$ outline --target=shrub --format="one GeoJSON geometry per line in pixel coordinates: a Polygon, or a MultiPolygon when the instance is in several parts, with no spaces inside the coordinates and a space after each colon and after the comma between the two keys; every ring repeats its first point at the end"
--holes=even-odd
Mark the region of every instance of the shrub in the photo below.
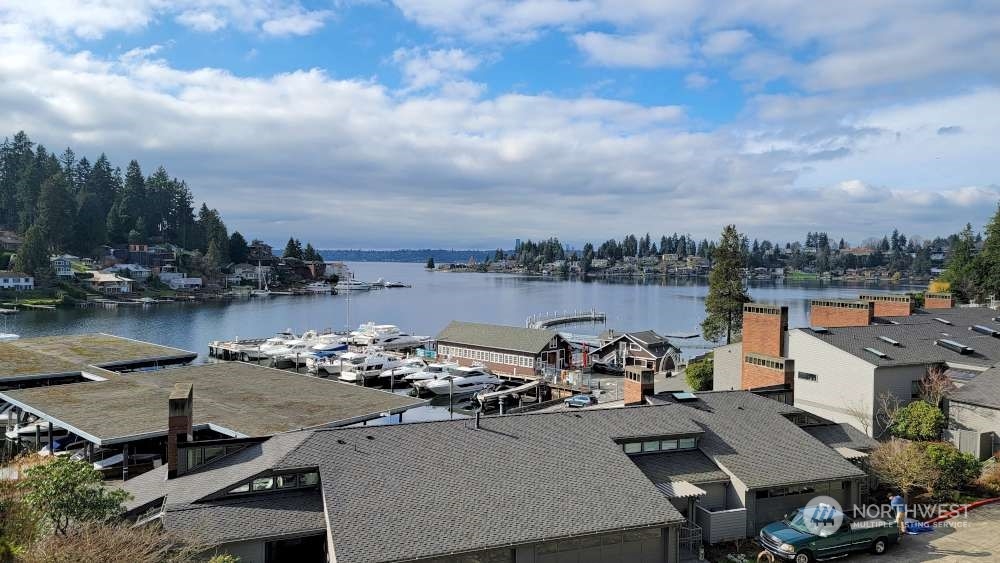
{"type": "Polygon", "coordinates": [[[991,494],[997,495],[1000,494],[1000,464],[993,464],[985,470],[982,474],[976,481],[977,485],[991,494]]]}
{"type": "Polygon", "coordinates": [[[713,375],[714,363],[712,357],[709,356],[702,360],[688,364],[685,370],[685,379],[687,384],[695,391],[704,391],[711,390],[713,386],[713,375]]]}
{"type": "Polygon", "coordinates": [[[946,423],[945,416],[939,408],[919,399],[900,409],[890,431],[895,436],[912,440],[937,440],[946,423]]]}
{"type": "Polygon", "coordinates": [[[67,534],[52,534],[37,543],[19,557],[19,562],[28,563],[104,563],[108,561],[120,561],[132,563],[179,563],[193,561],[200,550],[181,541],[154,525],[133,528],[129,523],[116,524],[88,523],[75,528],[67,534]]]}
{"type": "Polygon", "coordinates": [[[917,489],[933,490],[941,478],[941,471],[926,454],[919,444],[898,439],[893,439],[878,445],[871,453],[869,458],[872,468],[880,479],[907,494],[917,489]]]}
{"type": "Polygon", "coordinates": [[[966,486],[973,482],[979,476],[982,465],[973,455],[961,452],[952,444],[943,442],[924,444],[924,451],[929,460],[938,468],[940,475],[935,487],[938,491],[958,489],[966,486]]]}
{"type": "Polygon", "coordinates": [[[240,558],[230,554],[227,553],[223,554],[219,554],[215,555],[210,559],[208,563],[240,563],[240,558]]]}
{"type": "Polygon", "coordinates": [[[103,522],[122,512],[124,502],[129,495],[121,489],[111,490],[102,486],[101,474],[85,461],[73,460],[67,457],[56,457],[50,461],[27,469],[18,485],[25,493],[24,498],[27,504],[48,520],[57,534],[66,534],[72,523],[103,522]]]}

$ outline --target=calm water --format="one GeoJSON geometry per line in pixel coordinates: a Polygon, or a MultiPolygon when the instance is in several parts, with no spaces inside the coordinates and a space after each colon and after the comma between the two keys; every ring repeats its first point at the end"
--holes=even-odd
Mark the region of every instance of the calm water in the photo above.
{"type": "MultiPolygon", "coordinates": [[[[370,281],[380,278],[408,283],[414,287],[352,293],[350,300],[350,326],[369,321],[395,324],[416,335],[434,335],[453,319],[523,326],[528,315],[552,311],[595,308],[608,314],[607,327],[619,330],[653,329],[664,335],[696,334],[704,312],[705,281],[694,279],[644,283],[543,279],[494,274],[427,272],[421,264],[395,263],[356,263],[350,265],[358,279],[370,281]]],[[[224,304],[164,304],[147,307],[120,307],[116,309],[78,309],[24,312],[6,319],[7,331],[27,336],[88,332],[105,332],[200,352],[205,357],[209,340],[268,336],[287,327],[299,332],[307,329],[346,328],[348,321],[348,300],[345,295],[327,296],[280,296],[251,299],[224,304]]],[[[820,297],[855,297],[860,289],[898,291],[905,287],[871,286],[812,282],[759,283],[750,287],[754,300],[790,306],[790,326],[806,325],[806,299],[820,297]]],[[[698,339],[675,341],[689,355],[700,354],[705,343],[698,339]]],[[[575,325],[564,328],[571,332],[596,334],[604,325],[575,325]]]]}

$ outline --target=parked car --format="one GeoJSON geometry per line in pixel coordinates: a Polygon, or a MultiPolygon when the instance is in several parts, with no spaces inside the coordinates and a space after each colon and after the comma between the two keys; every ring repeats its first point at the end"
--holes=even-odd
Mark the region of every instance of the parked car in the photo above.
{"type": "Polygon", "coordinates": [[[616,363],[606,362],[595,362],[591,364],[591,369],[593,373],[604,373],[604,374],[620,376],[624,375],[624,369],[616,363]]]}
{"type": "Polygon", "coordinates": [[[820,527],[808,525],[810,519],[816,517],[810,515],[810,509],[799,509],[781,521],[769,524],[761,529],[758,539],[762,546],[777,557],[797,563],[805,563],[843,556],[856,551],[869,551],[877,555],[885,553],[890,546],[898,542],[899,532],[895,522],[877,519],[867,520],[855,520],[838,511],[831,512],[832,508],[827,506],[828,510],[823,514],[832,522],[834,515],[842,519],[839,527],[825,526],[820,527]]]}
{"type": "Polygon", "coordinates": [[[595,396],[587,394],[578,394],[564,400],[564,404],[568,407],[575,408],[580,408],[597,404],[598,400],[595,396]]]}

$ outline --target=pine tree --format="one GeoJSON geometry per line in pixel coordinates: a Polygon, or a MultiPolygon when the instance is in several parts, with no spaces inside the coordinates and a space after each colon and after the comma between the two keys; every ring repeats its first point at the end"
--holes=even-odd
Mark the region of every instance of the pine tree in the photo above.
{"type": "Polygon", "coordinates": [[[431,256],[432,257],[428,257],[425,267],[427,268],[425,269],[434,269],[435,267],[435,262],[433,257],[431,256]]]}
{"type": "Polygon", "coordinates": [[[958,236],[952,247],[952,256],[943,277],[944,281],[950,282],[951,290],[961,301],[968,301],[977,297],[975,249],[975,235],[970,224],[968,224],[958,236]]]}
{"type": "Polygon", "coordinates": [[[302,259],[302,254],[301,245],[294,237],[290,237],[287,243],[282,256],[284,258],[291,258],[302,259]]]}
{"type": "Polygon", "coordinates": [[[985,238],[982,251],[978,254],[975,260],[975,268],[977,283],[983,296],[1000,299],[1000,204],[998,204],[997,211],[985,230],[985,238]]]}
{"type": "MultiPolygon", "coordinates": [[[[22,245],[17,255],[15,269],[41,279],[48,277],[50,266],[48,244],[43,229],[40,225],[34,225],[27,230],[22,245]]],[[[41,280],[36,279],[36,284],[41,280]]]]}
{"type": "Polygon", "coordinates": [[[713,254],[714,264],[709,279],[709,289],[705,304],[707,316],[701,325],[706,339],[717,342],[725,335],[726,344],[731,343],[734,335],[742,331],[743,305],[751,300],[747,292],[741,270],[746,264],[741,242],[741,236],[737,231],[735,225],[728,225],[723,229],[720,241],[713,254]]]}
{"type": "Polygon", "coordinates": [[[239,264],[247,261],[249,253],[249,247],[243,235],[238,231],[234,231],[229,240],[229,255],[232,262],[239,264]]]}
{"type": "Polygon", "coordinates": [[[49,250],[56,252],[67,249],[74,232],[75,208],[75,203],[62,173],[58,172],[42,183],[38,204],[38,215],[37,224],[41,229],[49,250]]]}

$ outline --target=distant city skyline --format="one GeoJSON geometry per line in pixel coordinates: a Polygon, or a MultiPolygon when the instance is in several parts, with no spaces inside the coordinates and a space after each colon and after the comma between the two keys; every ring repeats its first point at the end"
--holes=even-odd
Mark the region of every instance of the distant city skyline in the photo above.
{"type": "Polygon", "coordinates": [[[135,157],[147,175],[160,165],[189,184],[197,200],[219,209],[230,231],[275,242],[294,236],[321,249],[511,248],[514,238],[537,240],[555,236],[576,247],[626,235],[690,233],[697,239],[717,239],[723,224],[734,223],[753,238],[800,241],[807,231],[825,231],[856,243],[896,228],[909,236],[946,236],[969,222],[979,231],[1000,201],[1000,170],[995,147],[1000,127],[1000,4],[993,2],[692,2],[460,0],[445,1],[229,0],[43,0],[0,4],[0,135],[22,130],[57,154],[67,146],[93,161],[102,150],[122,169],[135,157]]]}

